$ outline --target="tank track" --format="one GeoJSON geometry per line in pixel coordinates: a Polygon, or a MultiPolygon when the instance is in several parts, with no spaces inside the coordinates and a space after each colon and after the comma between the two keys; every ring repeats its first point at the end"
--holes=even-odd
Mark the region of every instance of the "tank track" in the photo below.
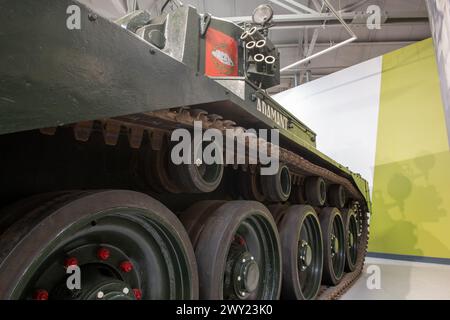
{"type": "MultiPolygon", "coordinates": [[[[200,121],[204,129],[214,128],[224,132],[228,129],[234,130],[236,134],[244,134],[245,130],[233,121],[224,119],[218,114],[208,114],[205,110],[185,108],[162,110],[158,111],[95,121],[82,122],[73,125],[75,139],[79,141],[87,141],[92,131],[96,127],[95,122],[100,122],[106,145],[116,145],[121,134],[127,134],[129,139],[130,147],[136,149],[140,147],[145,133],[149,136],[153,150],[160,150],[165,135],[178,128],[193,128],[195,121],[200,121]]],[[[341,184],[354,199],[352,206],[359,218],[360,231],[357,261],[355,271],[346,273],[338,285],[330,287],[322,286],[317,299],[322,300],[330,300],[339,299],[358,279],[362,273],[367,250],[369,237],[368,210],[363,196],[349,180],[325,168],[321,167],[290,151],[279,147],[279,160],[288,166],[293,176],[293,184],[298,183],[301,176],[306,175],[320,176],[332,183],[341,184]]],[[[243,171],[251,170],[253,173],[257,165],[245,165],[234,165],[235,170],[241,167],[243,171]]],[[[57,128],[40,129],[42,134],[49,135],[55,134],[57,128]]],[[[268,142],[269,153],[273,146],[268,142]]],[[[247,136],[246,145],[251,145],[247,136]]],[[[261,138],[252,137],[260,142],[261,138]]]]}
{"type": "Polygon", "coordinates": [[[359,240],[357,264],[356,265],[355,271],[345,274],[342,280],[337,286],[333,287],[323,287],[320,292],[318,296],[318,300],[334,300],[338,299],[344,295],[353,285],[357,281],[361,275],[363,271],[364,266],[365,258],[367,254],[369,235],[368,215],[362,209],[359,204],[360,203],[355,203],[354,208],[356,211],[359,218],[360,226],[360,230],[361,234],[359,240]]]}

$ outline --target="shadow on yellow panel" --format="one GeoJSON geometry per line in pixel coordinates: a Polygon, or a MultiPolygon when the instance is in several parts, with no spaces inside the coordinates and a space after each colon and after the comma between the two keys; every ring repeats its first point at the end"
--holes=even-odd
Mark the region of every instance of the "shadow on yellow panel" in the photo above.
{"type": "Polygon", "coordinates": [[[380,165],[375,168],[375,177],[373,195],[373,215],[371,219],[371,229],[376,231],[376,236],[371,239],[369,250],[375,252],[445,258],[450,258],[450,151],[428,155],[409,160],[380,165]]]}

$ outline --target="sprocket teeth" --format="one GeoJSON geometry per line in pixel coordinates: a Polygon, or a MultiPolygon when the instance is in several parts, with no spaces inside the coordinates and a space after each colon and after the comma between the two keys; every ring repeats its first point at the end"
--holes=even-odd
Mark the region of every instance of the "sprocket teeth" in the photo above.
{"type": "Polygon", "coordinates": [[[86,142],[88,141],[92,133],[94,122],[92,121],[87,121],[83,122],[76,123],[73,129],[75,138],[77,141],[86,142]]]}

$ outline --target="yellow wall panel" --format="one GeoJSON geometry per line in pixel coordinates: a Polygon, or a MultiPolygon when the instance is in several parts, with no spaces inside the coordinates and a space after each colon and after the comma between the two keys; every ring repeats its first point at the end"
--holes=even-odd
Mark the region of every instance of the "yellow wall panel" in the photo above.
{"type": "Polygon", "coordinates": [[[448,150],[448,142],[443,103],[441,98],[439,78],[432,41],[429,39],[413,45],[406,47],[383,56],[383,69],[382,78],[376,161],[376,165],[409,159],[431,153],[437,153],[448,150]]]}
{"type": "Polygon", "coordinates": [[[373,215],[371,219],[371,238],[369,250],[375,252],[445,258],[450,258],[450,154],[443,106],[441,97],[438,73],[432,41],[429,39],[388,54],[383,57],[383,67],[375,168],[373,198],[373,215]]]}

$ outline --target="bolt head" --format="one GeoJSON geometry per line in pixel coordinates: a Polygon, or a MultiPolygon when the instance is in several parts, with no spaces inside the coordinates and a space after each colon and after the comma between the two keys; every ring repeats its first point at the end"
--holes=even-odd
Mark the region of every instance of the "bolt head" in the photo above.
{"type": "Polygon", "coordinates": [[[95,22],[98,18],[98,16],[97,15],[93,13],[89,13],[88,17],[89,21],[93,22],[94,20],[95,22]]]}
{"type": "Polygon", "coordinates": [[[136,300],[141,300],[142,298],[142,291],[139,289],[135,289],[137,288],[133,289],[134,297],[135,295],[136,300]]]}
{"type": "Polygon", "coordinates": [[[64,264],[66,268],[72,266],[77,266],[78,264],[78,259],[74,257],[70,257],[65,260],[64,264]]]}
{"type": "Polygon", "coordinates": [[[124,261],[120,264],[120,268],[123,272],[128,273],[132,271],[133,269],[133,264],[129,261],[124,261]]]}
{"type": "Polygon", "coordinates": [[[244,246],[245,244],[245,240],[240,236],[235,236],[235,239],[233,240],[237,241],[240,246],[244,246]]]}
{"type": "Polygon", "coordinates": [[[105,261],[109,259],[110,255],[110,251],[106,248],[100,248],[97,252],[97,256],[100,260],[105,261]]]}
{"type": "Polygon", "coordinates": [[[49,295],[48,291],[43,289],[39,289],[34,292],[33,297],[34,300],[39,300],[44,301],[49,299],[49,295]]]}
{"type": "Polygon", "coordinates": [[[122,292],[126,295],[130,292],[129,288],[125,287],[122,292]]]}
{"type": "Polygon", "coordinates": [[[100,299],[102,299],[104,296],[104,292],[100,291],[97,293],[97,298],[100,299]]]}

